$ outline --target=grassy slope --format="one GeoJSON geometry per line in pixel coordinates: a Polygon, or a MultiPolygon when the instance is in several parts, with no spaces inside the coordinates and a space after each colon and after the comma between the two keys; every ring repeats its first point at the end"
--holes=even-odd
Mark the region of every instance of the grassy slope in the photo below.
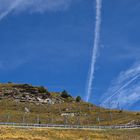
{"type": "Polygon", "coordinates": [[[76,124],[89,125],[87,124],[94,125],[99,125],[99,123],[97,119],[99,115],[101,120],[100,122],[100,126],[101,125],[122,124],[128,123],[132,120],[140,120],[140,114],[138,113],[121,111],[113,110],[111,112],[111,117],[110,114],[110,110],[103,109],[99,109],[99,108],[93,105],[89,107],[89,104],[85,103],[66,103],[51,105],[36,105],[32,103],[20,103],[22,102],[16,103],[15,101],[11,100],[1,100],[0,103],[0,121],[9,122],[23,122],[23,121],[27,123],[35,123],[37,122],[37,118],[40,118],[40,122],[43,123],[47,123],[64,124],[65,121],[69,124],[76,124]],[[61,112],[76,112],[80,114],[79,116],[71,117],[67,118],[67,119],[61,116],[61,112]],[[27,114],[24,114],[24,108],[26,107],[30,108],[31,113],[27,114]],[[65,111],[67,107],[68,111],[65,111]]]}
{"type": "Polygon", "coordinates": [[[127,140],[139,140],[140,138],[140,131],[138,130],[115,130],[97,131],[79,130],[64,130],[46,129],[21,129],[11,128],[1,127],[0,130],[0,140],[127,140]]]}
{"type": "MultiPolygon", "coordinates": [[[[60,104],[50,105],[40,104],[42,105],[37,105],[33,103],[26,102],[15,102],[14,100],[8,99],[4,99],[0,100],[0,121],[7,122],[20,122],[33,123],[37,123],[38,119],[42,123],[47,123],[62,124],[66,123],[70,124],[93,125],[105,125],[120,124],[124,124],[129,122],[133,120],[140,120],[140,113],[131,112],[127,112],[123,111],[123,112],[116,110],[109,110],[97,107],[95,105],[91,105],[87,103],[83,102],[78,103],[68,102],[68,101],[64,103],[60,104]],[[79,114],[79,116],[71,117],[66,118],[61,116],[62,115],[60,114],[65,112],[74,112],[78,114],[79,114]],[[25,106],[26,107],[30,109],[30,113],[25,115],[24,110],[25,106]],[[97,118],[100,116],[100,123],[97,118]]],[[[15,84],[0,84],[0,90],[4,87],[8,88],[8,89],[12,88],[15,84]]],[[[58,96],[60,94],[55,93],[51,94],[54,96],[58,96]]],[[[32,88],[36,88],[38,87],[34,87],[32,88]]]]}

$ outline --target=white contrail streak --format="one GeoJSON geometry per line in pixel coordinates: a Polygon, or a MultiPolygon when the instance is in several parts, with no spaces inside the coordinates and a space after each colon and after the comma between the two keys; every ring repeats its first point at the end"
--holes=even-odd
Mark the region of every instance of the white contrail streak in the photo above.
{"type": "Polygon", "coordinates": [[[96,60],[99,47],[100,34],[101,18],[101,12],[102,4],[102,0],[96,0],[96,19],[95,32],[94,45],[92,55],[92,60],[90,68],[89,78],[88,79],[88,83],[86,97],[86,101],[88,102],[91,95],[92,90],[92,86],[94,78],[95,68],[96,60]]]}
{"type": "Polygon", "coordinates": [[[9,6],[11,7],[7,7],[9,8],[5,11],[1,13],[0,14],[0,21],[4,18],[16,8],[22,1],[23,0],[17,0],[13,2],[14,3],[9,6]]]}
{"type": "Polygon", "coordinates": [[[104,101],[100,104],[102,105],[109,101],[110,100],[116,95],[123,89],[133,82],[134,81],[140,76],[140,74],[137,75],[125,84],[117,90],[114,94],[109,97],[104,101]]]}

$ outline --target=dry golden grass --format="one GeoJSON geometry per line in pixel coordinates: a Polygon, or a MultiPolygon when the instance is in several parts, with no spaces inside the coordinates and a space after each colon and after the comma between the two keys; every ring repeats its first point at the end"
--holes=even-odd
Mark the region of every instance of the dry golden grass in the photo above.
{"type": "Polygon", "coordinates": [[[24,122],[27,123],[37,123],[37,118],[39,114],[40,120],[40,122],[46,124],[50,123],[55,124],[63,124],[65,123],[65,119],[62,115],[61,117],[61,112],[63,112],[64,113],[66,108],[67,108],[69,112],[76,112],[81,114],[79,117],[79,121],[77,121],[77,116],[73,117],[69,117],[67,120],[68,124],[73,124],[90,125],[99,125],[97,118],[100,116],[100,125],[111,125],[125,124],[133,120],[140,120],[140,113],[130,112],[116,110],[98,109],[100,108],[93,105],[89,108],[89,104],[82,102],[78,104],[79,103],[66,103],[51,105],[50,106],[46,105],[36,105],[32,103],[21,102],[17,103],[15,101],[6,99],[4,100],[5,99],[1,100],[0,101],[0,122],[23,122],[23,115],[24,117],[24,122]],[[25,114],[24,108],[26,107],[31,109],[29,114],[25,114]],[[111,118],[110,115],[110,111],[111,113],[111,118]]]}
{"type": "Polygon", "coordinates": [[[140,140],[140,130],[110,130],[98,131],[80,130],[66,130],[48,129],[21,129],[15,128],[1,127],[0,130],[0,140],[140,140]]]}

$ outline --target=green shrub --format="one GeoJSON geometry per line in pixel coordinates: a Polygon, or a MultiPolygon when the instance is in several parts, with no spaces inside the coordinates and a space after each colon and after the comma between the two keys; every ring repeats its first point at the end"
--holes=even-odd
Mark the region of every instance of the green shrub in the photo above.
{"type": "Polygon", "coordinates": [[[47,93],[47,90],[42,86],[38,88],[39,93],[47,93]]]}
{"type": "Polygon", "coordinates": [[[81,97],[79,96],[76,97],[76,102],[80,102],[81,101],[81,97]]]}
{"type": "Polygon", "coordinates": [[[64,98],[68,98],[72,96],[68,94],[66,90],[64,90],[63,92],[62,90],[61,97],[64,98]]]}

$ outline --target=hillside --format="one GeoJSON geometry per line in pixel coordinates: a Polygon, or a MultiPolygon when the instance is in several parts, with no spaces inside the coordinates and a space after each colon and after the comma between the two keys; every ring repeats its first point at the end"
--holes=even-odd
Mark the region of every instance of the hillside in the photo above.
{"type": "Polygon", "coordinates": [[[130,112],[119,110],[112,110],[101,108],[92,104],[87,103],[81,100],[77,100],[69,95],[65,90],[61,93],[57,92],[50,92],[46,89],[44,87],[40,87],[34,86],[27,84],[17,84],[10,83],[6,84],[0,84],[0,122],[15,122],[26,123],[57,124],[67,124],[90,125],[110,125],[127,124],[131,122],[133,124],[140,124],[140,113],[136,112],[130,112]]]}

